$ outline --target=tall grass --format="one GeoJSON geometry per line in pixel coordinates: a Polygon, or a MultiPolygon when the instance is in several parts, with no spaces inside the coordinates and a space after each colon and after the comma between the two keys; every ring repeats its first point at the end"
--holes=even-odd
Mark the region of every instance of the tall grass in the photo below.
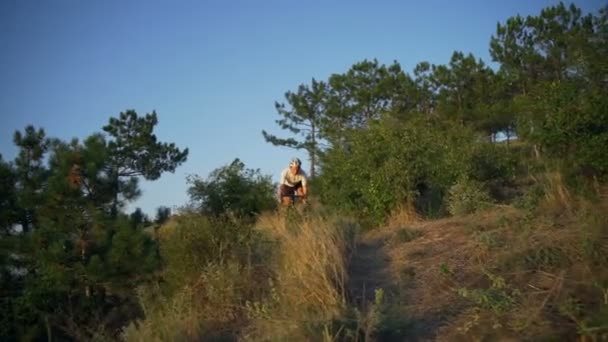
{"type": "Polygon", "coordinates": [[[345,222],[339,222],[318,216],[308,217],[299,216],[294,218],[287,215],[265,215],[258,220],[255,229],[268,235],[276,244],[277,252],[271,262],[275,277],[272,300],[259,304],[258,308],[267,305],[263,314],[258,314],[247,336],[254,340],[312,339],[321,338],[322,330],[327,331],[333,320],[340,318],[343,314],[346,307],[347,257],[354,226],[345,222]]]}
{"type": "Polygon", "coordinates": [[[549,213],[555,214],[566,213],[571,213],[575,207],[573,207],[577,202],[568,187],[561,172],[548,172],[541,177],[538,181],[542,186],[544,190],[544,197],[541,202],[541,209],[549,213]]]}
{"type": "Polygon", "coordinates": [[[216,338],[235,339],[238,335],[241,328],[248,323],[246,305],[247,301],[258,300],[267,295],[266,286],[270,274],[266,263],[271,255],[268,244],[260,234],[256,234],[248,224],[233,219],[212,219],[199,215],[188,214],[183,216],[160,229],[157,234],[163,266],[157,281],[138,289],[140,302],[146,318],[133,323],[124,330],[123,337],[131,341],[151,341],[196,340],[216,338]]]}
{"type": "Polygon", "coordinates": [[[345,222],[312,215],[298,216],[269,213],[260,217],[254,226],[235,220],[214,220],[198,215],[186,215],[159,230],[158,235],[161,255],[164,266],[157,282],[138,289],[139,299],[146,318],[133,323],[124,329],[123,336],[128,341],[211,340],[215,339],[230,340],[317,340],[330,330],[332,321],[340,317],[346,305],[345,287],[347,254],[354,226],[345,222]]]}

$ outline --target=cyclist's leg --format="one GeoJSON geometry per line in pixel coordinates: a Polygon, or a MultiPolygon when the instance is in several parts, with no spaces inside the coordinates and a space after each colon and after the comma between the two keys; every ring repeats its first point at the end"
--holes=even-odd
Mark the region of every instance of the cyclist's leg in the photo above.
{"type": "Polygon", "coordinates": [[[285,206],[289,206],[293,204],[293,196],[282,196],[281,199],[281,203],[285,206]]]}
{"type": "Polygon", "coordinates": [[[305,197],[303,188],[301,183],[299,183],[294,192],[300,202],[305,203],[306,198],[305,197]]]}
{"type": "Polygon", "coordinates": [[[285,185],[281,185],[280,192],[281,199],[280,200],[282,205],[287,206],[289,206],[293,204],[295,191],[293,188],[285,185]]]}

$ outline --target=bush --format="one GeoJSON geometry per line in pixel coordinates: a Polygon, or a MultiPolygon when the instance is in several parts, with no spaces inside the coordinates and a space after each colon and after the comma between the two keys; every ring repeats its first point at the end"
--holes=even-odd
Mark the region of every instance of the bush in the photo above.
{"type": "Polygon", "coordinates": [[[173,340],[320,340],[320,327],[329,325],[343,313],[346,297],[346,255],[358,226],[350,222],[310,216],[297,220],[289,220],[285,216],[266,214],[261,216],[255,226],[228,219],[212,219],[199,215],[180,216],[174,225],[160,227],[160,252],[164,265],[159,282],[140,287],[137,295],[146,317],[129,325],[123,332],[123,337],[130,341],[173,340]]]}
{"type": "Polygon", "coordinates": [[[429,195],[427,190],[433,190],[429,202],[442,202],[435,199],[437,195],[441,197],[457,179],[470,173],[471,150],[476,141],[476,136],[470,131],[462,127],[454,127],[449,123],[444,124],[426,119],[417,119],[404,123],[392,122],[388,120],[372,124],[369,129],[351,132],[344,146],[337,147],[329,150],[324,154],[322,162],[323,172],[318,180],[322,198],[325,203],[351,213],[355,213],[360,217],[369,218],[378,223],[382,222],[391,211],[401,204],[409,202],[414,203],[418,197],[429,195]]]}
{"type": "Polygon", "coordinates": [[[470,180],[461,180],[450,188],[447,207],[450,214],[455,215],[453,216],[473,213],[487,206],[490,202],[490,197],[481,184],[478,182],[470,180]]]}
{"type": "Polygon", "coordinates": [[[518,160],[515,155],[511,152],[507,146],[503,146],[493,143],[480,143],[475,146],[470,159],[470,177],[481,182],[488,182],[507,183],[514,178],[518,160]]]}
{"type": "Polygon", "coordinates": [[[195,214],[188,214],[179,217],[174,225],[163,226],[159,229],[160,243],[160,252],[163,263],[160,281],[139,288],[138,292],[140,303],[144,311],[145,319],[134,323],[124,330],[123,336],[130,341],[159,340],[196,340],[212,338],[235,338],[247,319],[246,302],[260,300],[269,292],[267,286],[270,275],[267,264],[270,258],[270,246],[259,232],[254,231],[250,225],[243,222],[224,218],[210,218],[195,214]]]}
{"type": "Polygon", "coordinates": [[[519,198],[514,202],[514,206],[517,208],[529,211],[536,209],[542,200],[545,194],[544,187],[540,184],[535,184],[528,189],[527,189],[525,193],[519,198]]]}
{"type": "Polygon", "coordinates": [[[230,215],[241,217],[252,217],[264,211],[274,209],[277,202],[273,184],[270,176],[262,175],[260,170],[246,169],[245,164],[237,158],[229,165],[213,170],[206,180],[196,176],[189,177],[188,181],[191,185],[188,191],[191,199],[202,213],[213,216],[230,215]]]}
{"type": "Polygon", "coordinates": [[[523,137],[536,144],[541,148],[545,157],[558,162],[560,169],[568,174],[591,176],[606,180],[608,176],[608,102],[604,93],[596,89],[588,89],[588,83],[578,84],[574,82],[539,83],[529,96],[521,96],[515,100],[521,108],[518,124],[523,137]],[[539,97],[544,100],[538,102],[539,97]]]}
{"type": "Polygon", "coordinates": [[[245,266],[250,267],[262,262],[268,258],[270,252],[263,236],[258,232],[254,231],[251,225],[242,221],[223,218],[210,218],[199,215],[186,215],[179,218],[174,230],[160,244],[160,251],[164,266],[164,280],[170,284],[188,284],[194,282],[203,268],[209,265],[224,265],[233,261],[245,266]]]}

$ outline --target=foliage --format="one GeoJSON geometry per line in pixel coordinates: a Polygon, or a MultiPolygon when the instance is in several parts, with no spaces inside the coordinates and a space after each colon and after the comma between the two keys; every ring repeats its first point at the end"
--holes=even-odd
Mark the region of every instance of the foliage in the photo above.
{"type": "Polygon", "coordinates": [[[123,335],[126,340],[165,339],[211,340],[215,338],[234,339],[240,337],[250,340],[315,339],[319,332],[310,329],[315,324],[327,324],[339,315],[344,299],[345,255],[347,227],[339,227],[337,222],[317,217],[291,222],[281,216],[266,214],[253,227],[246,221],[223,218],[211,218],[198,214],[188,214],[177,217],[175,226],[160,227],[160,249],[164,264],[161,272],[162,282],[140,287],[139,297],[145,312],[145,319],[136,321],[125,329],[123,335]]]}
{"type": "Polygon", "coordinates": [[[477,305],[482,308],[489,309],[497,313],[503,313],[509,309],[515,304],[520,293],[517,289],[510,288],[502,277],[486,272],[486,275],[491,282],[491,286],[487,288],[476,288],[478,289],[460,288],[457,290],[458,294],[463,297],[472,300],[477,305]]]}
{"type": "Polygon", "coordinates": [[[519,162],[519,157],[512,151],[510,147],[491,143],[480,143],[474,145],[472,150],[468,167],[468,172],[472,179],[481,182],[490,182],[504,184],[512,183],[516,175],[519,162]]]}
{"type": "Polygon", "coordinates": [[[157,208],[156,215],[154,221],[156,224],[161,225],[168,221],[171,215],[171,209],[167,207],[163,206],[161,206],[157,208]]]}
{"type": "Polygon", "coordinates": [[[466,179],[464,180],[460,180],[449,188],[448,203],[447,207],[449,213],[455,216],[469,214],[484,208],[490,203],[490,196],[480,183],[466,179]]]}
{"type": "Polygon", "coordinates": [[[148,216],[138,207],[129,215],[129,219],[131,223],[131,225],[135,228],[142,228],[147,226],[150,224],[150,220],[148,216]]]}
{"type": "Polygon", "coordinates": [[[334,144],[340,143],[348,131],[369,127],[372,122],[380,120],[384,117],[397,117],[405,120],[403,116],[414,110],[418,104],[413,100],[417,95],[413,80],[402,69],[399,63],[395,62],[388,66],[382,64],[375,60],[364,60],[353,65],[344,74],[332,74],[328,80],[327,109],[325,115],[324,131],[329,141],[334,144]]]}
{"type": "Polygon", "coordinates": [[[432,71],[431,81],[437,95],[437,111],[440,115],[485,131],[487,135],[506,128],[496,124],[488,114],[492,114],[492,105],[496,100],[493,93],[496,81],[493,71],[480,60],[476,60],[472,53],[466,56],[461,52],[455,51],[452,56],[449,65],[432,66],[432,71]]]}
{"type": "MultiPolygon", "coordinates": [[[[586,15],[578,7],[561,3],[526,17],[514,16],[499,24],[489,46],[496,70],[474,56],[456,50],[446,66],[419,62],[410,77],[396,61],[387,66],[374,59],[357,62],[345,71],[285,93],[285,103],[276,103],[279,127],[291,135],[285,139],[263,131],[264,139],[274,145],[306,150],[311,159],[313,183],[327,211],[345,212],[375,225],[400,208],[414,208],[406,216],[473,213],[498,198],[500,188],[517,187],[516,192],[525,192],[515,204],[526,211],[516,233],[504,228],[479,232],[473,237],[478,259],[497,257],[496,266],[520,267],[526,286],[540,288],[534,278],[562,268],[581,280],[572,285],[561,274],[555,275],[543,299],[522,296],[499,276],[483,272],[490,284],[460,285],[458,293],[480,309],[499,315],[519,310],[518,303],[530,303],[539,308],[517,328],[523,330],[544,313],[571,323],[580,335],[594,336],[605,331],[607,295],[605,229],[605,184],[608,179],[608,62],[608,7],[586,15]],[[572,183],[593,191],[597,205],[575,200],[572,183]]],[[[347,234],[331,222],[306,217],[262,219],[254,230],[252,223],[260,213],[276,207],[275,190],[270,177],[248,168],[238,159],[213,171],[206,179],[192,175],[188,193],[200,212],[169,219],[170,209],[161,206],[156,214],[155,242],[144,228],[150,220],[138,209],[127,216],[125,206],[140,196],[139,179],[156,180],[165,172],[173,172],[187,160],[188,150],[158,140],[154,130],[159,121],[155,112],[141,116],[131,109],[110,120],[101,133],[69,141],[48,138],[44,129],[28,126],[13,135],[17,153],[15,160],[0,160],[0,335],[8,340],[115,340],[122,327],[132,322],[123,334],[129,339],[174,340],[250,337],[261,339],[320,339],[319,327],[324,327],[325,338],[343,336],[330,330],[345,308],[347,234]]],[[[361,324],[350,337],[383,333],[380,318],[385,319],[379,301],[355,318],[361,324]]],[[[402,242],[426,238],[419,231],[402,228],[394,237],[402,242]]],[[[460,273],[443,262],[440,267],[446,283],[458,281],[460,273]]]]}
{"type": "MultiPolygon", "coordinates": [[[[107,144],[108,164],[105,171],[111,184],[115,196],[112,205],[112,214],[115,216],[120,205],[118,193],[128,193],[129,188],[136,187],[137,177],[141,176],[147,180],[156,180],[165,172],[173,172],[180,165],[187,160],[188,149],[181,150],[172,143],[166,143],[158,142],[153,130],[158,122],[156,111],[141,117],[133,110],[129,110],[121,112],[118,118],[111,118],[108,124],[102,128],[111,138],[107,144]]],[[[134,198],[126,198],[127,201],[134,198]]]]}
{"type": "Polygon", "coordinates": [[[211,218],[198,214],[179,215],[174,226],[162,226],[159,233],[162,237],[160,241],[160,254],[164,264],[160,273],[162,281],[145,284],[138,289],[138,296],[145,313],[145,319],[136,321],[125,329],[123,335],[128,340],[159,339],[194,339],[220,337],[233,337],[239,325],[246,316],[245,305],[247,300],[256,300],[264,295],[266,291],[268,273],[264,266],[270,255],[263,236],[254,230],[248,222],[223,218],[211,218]]]}
{"type": "Polygon", "coordinates": [[[327,85],[323,82],[319,82],[312,78],[310,86],[304,85],[300,85],[297,92],[295,93],[289,91],[285,94],[285,98],[290,106],[290,110],[284,103],[275,102],[275,108],[282,119],[276,120],[276,123],[283,129],[287,130],[292,134],[302,136],[303,140],[299,141],[293,138],[281,138],[263,131],[261,131],[266,141],[274,145],[306,150],[309,155],[311,163],[310,170],[310,176],[314,179],[316,169],[317,161],[321,152],[321,141],[323,137],[321,130],[323,115],[325,108],[327,85]]]}
{"type": "Polygon", "coordinates": [[[25,129],[23,133],[16,131],[13,139],[14,143],[19,149],[19,153],[14,162],[16,207],[14,207],[19,218],[18,221],[23,231],[27,232],[37,224],[37,212],[40,208],[40,204],[42,201],[42,187],[48,174],[48,171],[43,164],[45,155],[49,147],[49,142],[43,129],[36,130],[33,126],[29,125],[25,129]]]}
{"type": "Polygon", "coordinates": [[[202,213],[214,216],[231,215],[251,217],[263,211],[273,209],[276,205],[277,200],[275,195],[274,186],[271,181],[270,176],[262,175],[260,170],[246,169],[245,164],[237,158],[230,164],[212,171],[206,180],[194,175],[189,178],[190,187],[188,191],[191,199],[202,213]]]}
{"type": "Polygon", "coordinates": [[[533,95],[517,98],[519,105],[525,108],[521,113],[519,119],[520,127],[524,128],[523,136],[538,144],[546,155],[553,161],[557,162],[559,167],[570,174],[584,175],[590,177],[594,176],[604,179],[608,174],[608,161],[605,157],[608,152],[608,102],[605,96],[594,90],[589,90],[579,84],[562,82],[558,83],[543,84],[533,89],[533,95]],[[543,100],[532,100],[539,97],[543,100]]]}
{"type": "Polygon", "coordinates": [[[158,121],[156,111],[141,117],[133,110],[129,110],[120,113],[119,118],[111,118],[108,124],[102,128],[112,138],[108,145],[112,166],[117,175],[126,177],[141,176],[148,180],[156,180],[165,172],[172,172],[187,159],[188,152],[187,148],[182,151],[172,143],[164,143],[158,142],[156,136],[153,132],[158,121]]]}
{"type": "Polygon", "coordinates": [[[402,228],[398,230],[396,234],[396,238],[400,243],[404,243],[412,241],[424,234],[419,230],[407,228],[402,228]]]}
{"type": "MultiPolygon", "coordinates": [[[[311,86],[302,85],[297,93],[288,92],[293,111],[280,113],[297,113],[299,107],[310,109],[314,107],[314,120],[322,148],[314,152],[320,160],[321,190],[326,203],[350,211],[362,209],[363,215],[378,221],[399,201],[414,199],[420,211],[432,216],[441,213],[443,198],[456,179],[454,173],[483,183],[497,199],[507,198],[516,172],[524,170],[521,165],[541,162],[563,171],[570,178],[584,177],[604,181],[607,173],[606,102],[605,98],[607,67],[602,52],[608,51],[608,12],[605,7],[597,13],[584,15],[577,6],[560,4],[543,9],[537,16],[515,16],[499,24],[490,44],[492,59],[500,65],[495,71],[473,55],[455,51],[447,65],[433,65],[427,62],[419,62],[413,70],[413,77],[403,71],[398,62],[386,66],[373,59],[355,63],[346,72],[331,74],[326,82],[313,80],[311,86]],[[457,165],[442,161],[443,155],[438,150],[443,141],[453,144],[453,135],[462,126],[477,137],[462,149],[470,149],[457,165]],[[417,144],[421,155],[416,162],[400,163],[386,161],[394,157],[395,150],[417,144]],[[431,171],[420,171],[425,160],[432,160],[437,167],[433,172],[448,175],[441,181],[429,181],[431,171]],[[407,143],[402,138],[386,137],[390,126],[396,126],[416,138],[407,143]],[[536,159],[532,161],[515,153],[527,149],[534,150],[536,159]],[[398,166],[402,174],[396,176],[383,169],[387,165],[398,166]],[[420,123],[420,116],[433,123],[431,130],[420,123]],[[522,148],[514,148],[509,145],[514,135],[522,148]],[[396,181],[393,187],[382,181],[382,177],[396,181]],[[507,143],[497,144],[498,137],[507,137],[507,143]],[[360,166],[347,166],[347,160],[360,166]],[[445,170],[448,164],[457,168],[445,170]]],[[[298,133],[294,127],[305,122],[293,116],[290,126],[283,120],[282,128],[298,133]]]]}
{"type": "Polygon", "coordinates": [[[0,236],[7,235],[12,231],[12,225],[17,221],[18,213],[17,194],[15,185],[17,176],[16,175],[12,165],[4,161],[0,153],[0,208],[3,208],[0,211],[0,236]]]}
{"type": "Polygon", "coordinates": [[[421,118],[404,123],[391,122],[374,124],[367,130],[351,133],[348,149],[337,148],[329,150],[323,160],[323,173],[320,178],[320,186],[324,203],[380,221],[398,204],[417,199],[430,189],[445,191],[463,174],[467,174],[471,148],[476,136],[466,129],[457,129],[434,121],[421,118]]]}
{"type": "Polygon", "coordinates": [[[607,128],[605,123],[608,122],[605,97],[608,66],[601,54],[608,50],[608,11],[605,7],[597,14],[583,15],[581,10],[574,5],[567,6],[561,3],[542,10],[538,16],[512,17],[504,25],[499,23],[496,34],[491,40],[491,52],[494,59],[501,63],[501,70],[516,90],[513,94],[513,108],[517,114],[517,125],[518,135],[536,144],[550,157],[558,161],[558,166],[579,175],[606,177],[606,164],[607,128]]]}
{"type": "Polygon", "coordinates": [[[140,228],[146,223],[146,216],[139,209],[129,216],[122,212],[123,205],[139,196],[138,176],[156,180],[162,172],[172,171],[186,159],[187,151],[181,152],[172,144],[158,143],[153,131],[157,122],[155,114],[140,119],[133,110],[112,119],[107,127],[111,140],[101,133],[93,134],[81,141],[74,139],[68,142],[46,137],[44,130],[28,126],[23,133],[15,132],[14,142],[20,150],[13,163],[0,162],[0,190],[5,193],[0,211],[2,222],[2,251],[0,255],[3,290],[0,294],[0,301],[7,316],[3,314],[1,319],[3,336],[9,339],[69,339],[82,340],[115,338],[122,325],[141,314],[133,292],[134,286],[147,280],[158,267],[159,261],[156,243],[140,228]]]}

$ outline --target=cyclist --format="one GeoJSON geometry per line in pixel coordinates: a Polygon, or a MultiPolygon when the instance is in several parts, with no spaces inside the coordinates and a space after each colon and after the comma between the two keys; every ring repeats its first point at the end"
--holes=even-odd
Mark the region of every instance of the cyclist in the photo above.
{"type": "Polygon", "coordinates": [[[305,199],[308,191],[307,186],[307,177],[305,173],[301,168],[301,161],[297,158],[293,158],[290,162],[289,167],[282,171],[279,186],[279,197],[282,204],[289,205],[293,204],[296,196],[305,199]]]}

